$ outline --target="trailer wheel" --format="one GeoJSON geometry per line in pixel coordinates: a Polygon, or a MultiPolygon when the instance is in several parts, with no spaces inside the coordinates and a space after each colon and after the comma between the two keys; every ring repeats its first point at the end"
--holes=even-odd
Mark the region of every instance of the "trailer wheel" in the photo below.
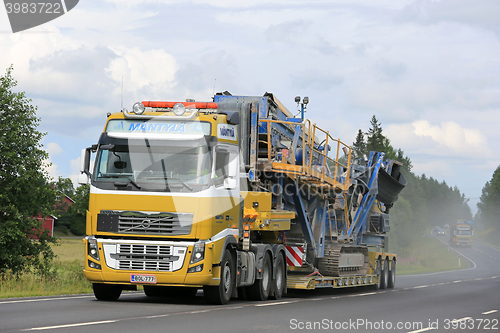
{"type": "Polygon", "coordinates": [[[393,258],[391,266],[391,270],[389,272],[389,278],[387,287],[390,288],[394,288],[395,284],[396,276],[396,262],[393,258]]]}
{"type": "Polygon", "coordinates": [[[224,252],[221,263],[220,280],[220,284],[217,286],[204,286],[203,290],[205,298],[209,304],[214,304],[221,305],[226,304],[229,302],[235,283],[235,269],[232,256],[229,250],[226,249],[224,252]]]}
{"type": "Polygon", "coordinates": [[[262,279],[256,279],[252,286],[248,287],[247,291],[247,295],[250,299],[258,301],[264,301],[268,299],[271,287],[272,277],[272,268],[270,255],[266,252],[262,269],[262,279]]]}
{"type": "Polygon", "coordinates": [[[276,271],[275,276],[275,277],[272,282],[273,284],[273,292],[271,296],[271,298],[277,300],[281,299],[286,287],[286,268],[282,253],[280,252],[277,257],[275,271],[276,271]]]}
{"type": "Polygon", "coordinates": [[[388,260],[386,259],[383,264],[382,267],[382,268],[379,281],[380,289],[385,289],[388,287],[389,273],[389,269],[388,260]]]}
{"type": "Polygon", "coordinates": [[[117,301],[120,296],[122,291],[122,287],[119,285],[111,284],[107,284],[93,283],[92,285],[93,287],[94,295],[98,300],[105,301],[117,301]]]}

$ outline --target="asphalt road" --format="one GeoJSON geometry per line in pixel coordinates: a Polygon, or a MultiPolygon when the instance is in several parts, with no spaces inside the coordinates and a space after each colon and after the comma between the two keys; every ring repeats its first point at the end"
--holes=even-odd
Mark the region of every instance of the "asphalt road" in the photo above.
{"type": "MultiPolygon", "coordinates": [[[[150,299],[140,292],[123,293],[118,302],[97,301],[92,295],[63,296],[39,298],[8,299],[0,301],[0,332],[39,331],[70,332],[135,332],[139,333],[154,332],[294,332],[298,331],[377,332],[494,332],[500,330],[500,252],[475,240],[472,247],[455,249],[469,264],[469,268],[457,271],[397,277],[395,289],[375,291],[362,288],[339,290],[330,289],[289,293],[279,301],[253,302],[233,300],[226,306],[206,306],[200,290],[194,299],[150,299]]],[[[437,237],[444,241],[446,237],[437,237]]]]}

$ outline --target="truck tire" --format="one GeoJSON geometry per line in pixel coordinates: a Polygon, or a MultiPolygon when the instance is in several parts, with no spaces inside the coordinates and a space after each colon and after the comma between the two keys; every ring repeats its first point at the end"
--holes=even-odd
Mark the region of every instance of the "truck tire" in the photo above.
{"type": "Polygon", "coordinates": [[[391,270],[389,272],[389,277],[387,287],[390,288],[394,288],[396,279],[396,260],[393,259],[392,262],[391,266],[391,270]]]}
{"type": "Polygon", "coordinates": [[[224,252],[221,262],[220,275],[220,284],[217,286],[204,286],[204,296],[208,304],[224,305],[228,303],[231,297],[233,289],[235,285],[235,267],[233,259],[230,251],[226,249],[224,252]]]}
{"type": "Polygon", "coordinates": [[[110,284],[106,284],[94,283],[92,284],[94,295],[98,300],[105,301],[117,301],[120,296],[122,291],[122,287],[120,285],[110,284]]]}
{"type": "Polygon", "coordinates": [[[272,277],[272,270],[271,259],[269,253],[265,253],[264,260],[262,270],[262,279],[256,279],[252,286],[248,287],[247,292],[247,296],[252,300],[260,301],[264,301],[268,299],[271,287],[272,277]]]}
{"type": "Polygon", "coordinates": [[[280,300],[285,291],[286,287],[286,267],[282,252],[280,252],[277,257],[275,265],[275,276],[272,281],[272,285],[273,291],[269,297],[276,300],[280,300]]]}
{"type": "Polygon", "coordinates": [[[389,269],[388,260],[386,259],[387,260],[383,260],[383,264],[380,266],[382,267],[379,280],[379,285],[380,289],[386,289],[388,285],[389,275],[389,269]]]}

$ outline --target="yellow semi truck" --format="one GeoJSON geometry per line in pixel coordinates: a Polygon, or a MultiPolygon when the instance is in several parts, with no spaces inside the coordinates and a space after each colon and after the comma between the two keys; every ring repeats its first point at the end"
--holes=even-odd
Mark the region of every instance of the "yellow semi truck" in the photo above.
{"type": "Polygon", "coordinates": [[[260,96],[235,96],[226,93],[215,95],[212,102],[174,102],[146,101],[134,104],[132,110],[109,114],[97,144],[82,150],[80,184],[90,184],[90,199],[86,226],[84,275],[92,282],[95,297],[100,300],[117,300],[123,290],[136,290],[140,284],[149,297],[192,296],[201,288],[208,303],[225,304],[233,297],[257,300],[278,299],[290,288],[309,289],[324,287],[340,288],[357,286],[394,287],[397,256],[385,251],[386,235],[390,228],[388,211],[406,184],[398,162],[384,160],[384,154],[373,152],[369,158],[355,158],[350,147],[303,117],[309,99],[297,100],[303,115],[295,118],[271,93],[260,96]],[[91,168],[92,152],[96,158],[91,168]]]}
{"type": "Polygon", "coordinates": [[[450,235],[449,244],[453,246],[463,246],[472,247],[472,238],[473,232],[471,224],[464,220],[458,220],[450,227],[449,231],[450,235]]]}

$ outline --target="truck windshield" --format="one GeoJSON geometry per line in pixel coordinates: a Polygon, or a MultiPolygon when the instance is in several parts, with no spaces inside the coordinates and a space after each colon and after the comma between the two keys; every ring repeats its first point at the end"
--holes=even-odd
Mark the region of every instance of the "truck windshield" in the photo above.
{"type": "Polygon", "coordinates": [[[208,145],[197,140],[188,145],[185,140],[182,146],[178,142],[167,140],[160,141],[136,140],[132,141],[118,140],[114,143],[112,139],[108,144],[102,145],[98,152],[94,171],[93,182],[96,187],[104,189],[115,189],[136,191],[196,192],[208,187],[210,179],[211,153],[208,145]]]}
{"type": "Polygon", "coordinates": [[[456,233],[458,235],[470,235],[472,234],[471,230],[462,230],[458,229],[456,233]]]}

